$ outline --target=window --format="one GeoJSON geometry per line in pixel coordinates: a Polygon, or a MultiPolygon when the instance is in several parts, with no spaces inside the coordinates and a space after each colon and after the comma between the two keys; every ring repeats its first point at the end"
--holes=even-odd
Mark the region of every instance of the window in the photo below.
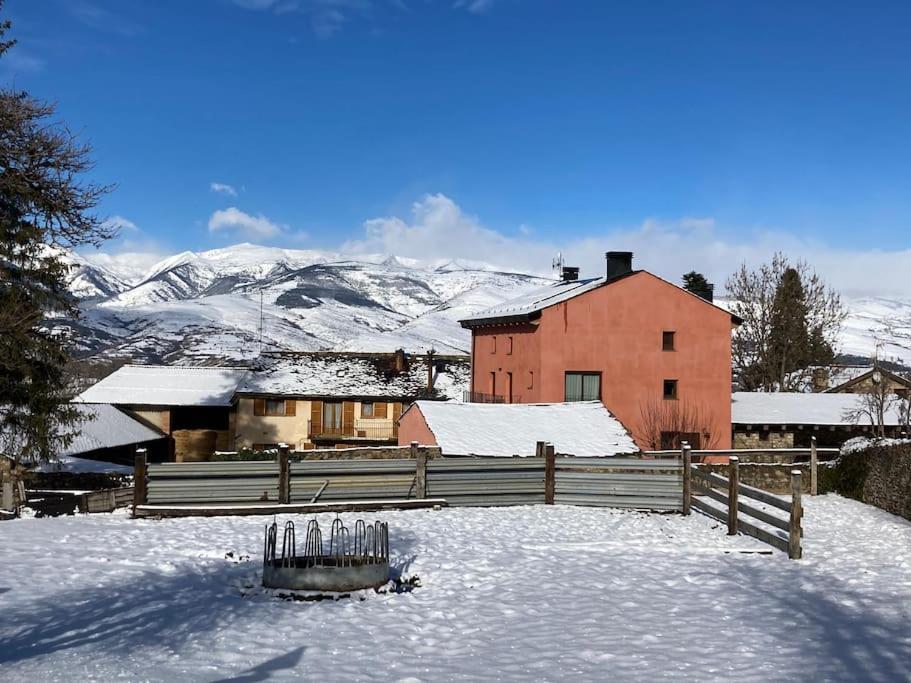
{"type": "Polygon", "coordinates": [[[286,416],[286,409],[285,400],[277,399],[265,399],[265,414],[268,416],[286,416]]]}
{"type": "Polygon", "coordinates": [[[340,431],[342,427],[342,402],[327,402],[323,402],[323,429],[325,433],[333,433],[333,431],[340,431]]]}
{"type": "Polygon", "coordinates": [[[663,351],[675,351],[675,331],[664,331],[662,334],[662,347],[663,351]]]}
{"type": "Polygon", "coordinates": [[[685,441],[693,449],[698,451],[701,447],[701,437],[700,433],[669,431],[661,431],[661,450],[677,450],[681,448],[685,441]]]}
{"type": "Polygon", "coordinates": [[[490,376],[490,393],[491,397],[496,395],[496,373],[491,371],[490,376]]]}
{"type": "Polygon", "coordinates": [[[565,377],[565,402],[576,401],[601,400],[601,372],[566,372],[565,377]]]}
{"type": "Polygon", "coordinates": [[[497,340],[496,336],[492,336],[491,339],[491,354],[496,354],[497,340]]]}
{"type": "Polygon", "coordinates": [[[678,395],[678,380],[664,380],[663,387],[663,398],[668,400],[673,399],[677,399],[678,395]]]}
{"type": "Polygon", "coordinates": [[[529,370],[528,375],[528,389],[533,389],[534,385],[534,372],[529,370]]]}
{"type": "Polygon", "coordinates": [[[508,403],[513,403],[513,376],[512,372],[507,372],[507,386],[506,399],[508,403]]]}
{"type": "Polygon", "coordinates": [[[508,335],[507,340],[506,349],[506,353],[507,355],[511,355],[513,351],[513,337],[508,335]]]}
{"type": "Polygon", "coordinates": [[[372,418],[375,416],[374,403],[372,402],[361,402],[361,418],[372,418]]]}

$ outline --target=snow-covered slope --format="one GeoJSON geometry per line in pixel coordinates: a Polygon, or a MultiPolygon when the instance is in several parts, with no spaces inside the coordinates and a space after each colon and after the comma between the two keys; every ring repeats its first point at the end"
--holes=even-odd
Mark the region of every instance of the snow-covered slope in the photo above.
{"type": "Polygon", "coordinates": [[[77,351],[83,356],[130,357],[135,361],[208,363],[247,361],[263,350],[310,350],[331,349],[389,351],[402,347],[415,352],[434,348],[441,353],[467,353],[471,336],[458,325],[457,319],[539,286],[546,281],[530,275],[498,272],[485,265],[462,262],[425,263],[382,255],[369,255],[352,259],[335,253],[270,248],[245,244],[199,253],[185,252],[156,263],[141,280],[131,286],[124,283],[85,298],[82,321],[74,325],[77,351]]]}
{"type": "MultiPolygon", "coordinates": [[[[135,361],[199,363],[242,362],[256,357],[261,350],[313,350],[390,351],[402,347],[418,353],[433,348],[442,353],[466,353],[470,346],[470,335],[456,321],[547,284],[548,280],[526,274],[501,272],[484,263],[461,261],[422,262],[382,254],[358,256],[308,250],[294,250],[243,244],[199,253],[183,252],[155,264],[141,277],[128,281],[111,270],[73,254],[72,291],[84,301],[84,319],[67,325],[75,330],[76,351],[81,356],[130,357],[135,361]]],[[[845,301],[850,311],[841,340],[841,353],[868,359],[878,344],[880,358],[911,365],[911,299],[868,298],[845,301]]]]}

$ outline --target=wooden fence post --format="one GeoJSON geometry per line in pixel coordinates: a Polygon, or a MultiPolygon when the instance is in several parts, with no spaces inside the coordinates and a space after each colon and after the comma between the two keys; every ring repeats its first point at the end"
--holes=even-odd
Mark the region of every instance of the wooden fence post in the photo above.
{"type": "Polygon", "coordinates": [[[802,493],[802,476],[800,470],[792,470],[791,475],[791,491],[792,495],[791,512],[789,527],[789,536],[788,553],[790,559],[800,559],[802,555],[801,541],[802,531],[801,527],[802,519],[802,503],[801,499],[802,493]]]}
{"type": "Polygon", "coordinates": [[[816,436],[811,436],[810,461],[810,496],[816,496],[818,492],[818,480],[817,475],[818,471],[817,452],[817,440],[816,436]]]}
{"type": "Polygon", "coordinates": [[[738,526],[738,514],[739,510],[738,505],[739,469],[739,456],[730,456],[729,460],[728,485],[728,535],[737,535],[739,531],[738,526]]]}
{"type": "Polygon", "coordinates": [[[553,505],[555,500],[555,445],[547,443],[545,447],[545,479],[544,502],[549,505],[553,505]]]}
{"type": "Polygon", "coordinates": [[[279,470],[278,495],[280,504],[290,504],[291,493],[290,488],[290,466],[289,453],[290,449],[287,444],[282,443],[278,445],[279,452],[278,457],[279,470]]]}
{"type": "Polygon", "coordinates": [[[134,464],[134,498],[132,512],[135,517],[136,506],[145,504],[147,500],[147,451],[143,448],[137,448],[134,464]]]}
{"type": "Polygon", "coordinates": [[[424,500],[427,496],[427,463],[428,455],[426,449],[419,451],[417,441],[412,441],[410,445],[411,455],[415,459],[416,465],[416,498],[424,500]]]}
{"type": "Polygon", "coordinates": [[[691,515],[692,489],[692,471],[691,448],[689,444],[684,442],[682,449],[683,483],[683,490],[682,513],[685,515],[691,515]]]}
{"type": "Polygon", "coordinates": [[[538,441],[536,444],[535,457],[544,458],[545,456],[546,442],[542,441],[538,441]]]}

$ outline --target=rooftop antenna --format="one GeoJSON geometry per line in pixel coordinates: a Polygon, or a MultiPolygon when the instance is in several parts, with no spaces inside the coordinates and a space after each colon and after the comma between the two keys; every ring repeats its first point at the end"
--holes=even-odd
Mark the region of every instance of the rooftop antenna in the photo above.
{"type": "Polygon", "coordinates": [[[561,250],[557,255],[552,262],[552,268],[556,273],[558,279],[562,278],[562,274],[563,268],[565,263],[563,255],[561,250]]]}

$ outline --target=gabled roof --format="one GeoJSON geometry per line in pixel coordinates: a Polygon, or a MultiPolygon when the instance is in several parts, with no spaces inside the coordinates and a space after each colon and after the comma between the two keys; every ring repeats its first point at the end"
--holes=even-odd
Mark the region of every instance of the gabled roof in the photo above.
{"type": "Polygon", "coordinates": [[[880,372],[883,379],[899,384],[907,388],[911,389],[911,380],[881,367],[870,367],[860,368],[855,366],[851,369],[857,370],[849,376],[833,374],[829,381],[835,380],[836,384],[825,390],[825,393],[843,393],[848,391],[857,385],[867,380],[872,378],[874,372],[880,372]]]}
{"type": "Polygon", "coordinates": [[[236,390],[239,395],[257,395],[290,396],[306,398],[347,398],[412,400],[419,397],[459,399],[463,390],[468,388],[469,360],[468,356],[434,356],[434,392],[428,388],[428,356],[407,356],[407,367],[401,371],[395,371],[395,353],[298,352],[269,354],[262,357],[236,390]]]}
{"type": "Polygon", "coordinates": [[[459,321],[463,328],[471,328],[491,324],[509,324],[529,321],[537,318],[544,309],[576,297],[603,286],[609,285],[638,274],[645,273],[669,285],[709,306],[713,307],[731,316],[732,320],[738,324],[742,321],[728,311],[694,294],[647,271],[633,270],[628,273],[612,278],[603,277],[556,283],[532,291],[522,296],[478,312],[459,321]]]}
{"type": "Polygon", "coordinates": [[[444,454],[451,455],[516,456],[534,456],[537,441],[550,441],[558,453],[579,456],[608,456],[640,452],[625,428],[599,401],[539,404],[446,403],[425,401],[417,401],[408,411],[419,410],[444,454]]]}
{"type": "MultiPolygon", "coordinates": [[[[855,424],[847,415],[862,405],[863,396],[859,394],[835,393],[733,392],[732,397],[732,423],[740,425],[794,425],[849,426],[855,424]]],[[[886,415],[886,426],[897,426],[901,424],[897,406],[893,406],[886,415]]]]}
{"type": "Polygon", "coordinates": [[[85,421],[78,425],[79,433],[68,446],[58,454],[62,456],[75,456],[97,450],[142,443],[165,438],[163,433],[135,419],[112,405],[106,404],[77,404],[76,407],[85,421]]]}
{"type": "Polygon", "coordinates": [[[206,406],[230,406],[235,390],[248,370],[241,368],[182,366],[127,365],[120,368],[79,395],[78,401],[86,403],[107,403],[119,405],[206,406]]]}

